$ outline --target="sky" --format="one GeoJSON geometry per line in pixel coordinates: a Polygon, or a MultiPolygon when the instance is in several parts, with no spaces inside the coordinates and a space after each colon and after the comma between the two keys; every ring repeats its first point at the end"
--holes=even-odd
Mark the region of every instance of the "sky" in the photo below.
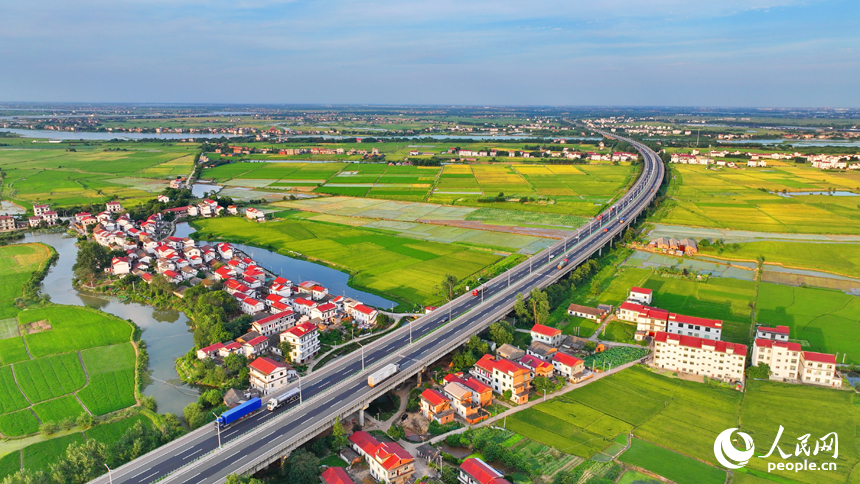
{"type": "Polygon", "coordinates": [[[856,0],[373,0],[183,0],[41,0],[0,3],[0,101],[41,102],[299,103],[366,104],[802,107],[860,107],[860,3],[856,0]]]}

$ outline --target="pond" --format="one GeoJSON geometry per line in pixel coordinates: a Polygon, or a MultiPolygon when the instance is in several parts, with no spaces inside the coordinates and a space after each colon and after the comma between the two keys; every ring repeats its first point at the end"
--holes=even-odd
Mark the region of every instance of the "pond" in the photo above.
{"type": "MultiPolygon", "coordinates": [[[[356,299],[366,304],[379,308],[388,309],[393,307],[396,303],[374,294],[349,287],[349,274],[315,263],[282,255],[269,250],[238,243],[231,243],[232,246],[247,254],[264,268],[278,275],[286,278],[296,283],[306,280],[313,280],[328,288],[331,294],[340,295],[356,299]]],[[[176,224],[175,236],[180,238],[187,237],[196,230],[186,222],[176,224]]],[[[198,245],[216,243],[211,241],[198,241],[198,245]]]]}
{"type": "Polygon", "coordinates": [[[179,380],[175,367],[175,359],[184,355],[193,345],[192,333],[186,324],[188,320],[184,313],[172,310],[160,310],[153,307],[132,302],[123,302],[89,294],[76,290],[72,285],[73,269],[77,254],[76,239],[59,234],[27,234],[21,243],[40,242],[53,247],[59,254],[58,260],[49,270],[42,284],[42,294],[49,296],[52,302],[59,304],[92,307],[126,320],[132,320],[143,329],[142,339],[146,342],[150,360],[150,369],[153,382],[144,389],[143,394],[155,397],[160,413],[170,412],[181,416],[183,408],[188,404],[197,400],[197,390],[179,380]]]}

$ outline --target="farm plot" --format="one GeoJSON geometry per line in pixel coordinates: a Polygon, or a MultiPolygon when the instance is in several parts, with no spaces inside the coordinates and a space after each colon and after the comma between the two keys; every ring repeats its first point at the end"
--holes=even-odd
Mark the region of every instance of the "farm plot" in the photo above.
{"type": "Polygon", "coordinates": [[[24,336],[32,357],[38,357],[101,346],[122,343],[130,340],[132,329],[127,322],[92,309],[73,306],[50,306],[42,308],[22,311],[18,316],[21,325],[46,319],[54,329],[24,336]]]}
{"type": "Polygon", "coordinates": [[[67,395],[62,397],[47,401],[33,406],[32,409],[42,422],[54,422],[56,423],[69,418],[74,419],[85,411],[77,400],[73,395],[67,395]]]}
{"type": "Polygon", "coordinates": [[[448,272],[461,279],[499,260],[501,256],[494,253],[453,244],[442,244],[434,242],[417,242],[413,239],[397,236],[387,231],[324,224],[306,220],[290,219],[280,222],[257,224],[234,219],[209,219],[193,223],[210,241],[217,238],[261,246],[272,246],[283,252],[291,250],[345,269],[353,275],[352,285],[426,305],[439,299],[434,290],[448,272]],[[416,247],[421,251],[420,257],[405,249],[416,247]]]}
{"type": "Polygon", "coordinates": [[[723,484],[726,479],[726,472],[722,470],[674,452],[670,450],[639,439],[633,439],[631,447],[620,456],[619,460],[648,470],[665,477],[679,484],[723,484]]]}
{"type": "MultiPolygon", "coordinates": [[[[0,247],[0,319],[6,320],[15,316],[19,311],[14,302],[16,298],[21,297],[24,284],[28,281],[31,276],[51,255],[51,249],[42,244],[19,244],[0,247]]],[[[6,337],[17,335],[17,323],[14,328],[9,327],[3,332],[6,337]]]]}
{"type": "Polygon", "coordinates": [[[845,363],[860,363],[860,328],[857,323],[860,319],[860,297],[848,295],[841,291],[804,287],[794,287],[761,282],[758,292],[756,322],[763,325],[786,325],[790,327],[792,339],[800,340],[804,350],[831,353],[839,353],[845,356],[845,363]]]}
{"type": "Polygon", "coordinates": [[[0,457],[0,478],[4,478],[8,475],[13,474],[21,468],[21,451],[15,451],[0,457]]]}
{"type": "Polygon", "coordinates": [[[86,383],[86,377],[80,363],[77,353],[67,353],[16,363],[12,365],[18,385],[32,403],[40,402],[61,396],[83,388],[86,383]]]}
{"type": "Polygon", "coordinates": [[[856,209],[856,198],[819,195],[787,197],[778,196],[775,192],[783,190],[855,190],[860,184],[860,173],[825,173],[810,167],[787,167],[770,170],[712,170],[701,166],[671,165],[673,179],[669,192],[675,202],[667,204],[656,220],[671,224],[784,233],[813,233],[860,234],[860,213],[856,209]]]}
{"type": "Polygon", "coordinates": [[[23,450],[23,467],[33,471],[47,471],[50,465],[57,461],[58,457],[64,455],[67,447],[73,443],[83,443],[85,440],[83,433],[77,432],[63,437],[58,437],[48,440],[27,446],[23,450]]]}
{"type": "Polygon", "coordinates": [[[26,399],[16,385],[12,371],[12,366],[8,365],[0,367],[0,390],[0,413],[7,413],[27,407],[28,403],[26,399]]]}
{"type": "Polygon", "coordinates": [[[143,422],[146,425],[153,426],[152,420],[141,414],[113,422],[99,425],[90,429],[85,432],[88,439],[94,439],[110,445],[118,441],[128,429],[130,429],[139,422],[143,422]]]}
{"type": "Polygon", "coordinates": [[[39,429],[39,423],[33,413],[30,409],[25,409],[16,412],[0,415],[0,433],[7,437],[16,437],[36,433],[39,429]]]}
{"type": "Polygon", "coordinates": [[[543,443],[566,453],[584,457],[590,457],[607,445],[603,438],[553,416],[531,408],[516,413],[509,418],[507,424],[508,429],[524,435],[530,439],[543,443]]]}
{"type": "Polygon", "coordinates": [[[101,415],[130,406],[135,405],[134,389],[134,376],[135,354],[131,343],[95,348],[80,352],[90,380],[88,385],[78,393],[81,400],[94,415],[101,415]]]}

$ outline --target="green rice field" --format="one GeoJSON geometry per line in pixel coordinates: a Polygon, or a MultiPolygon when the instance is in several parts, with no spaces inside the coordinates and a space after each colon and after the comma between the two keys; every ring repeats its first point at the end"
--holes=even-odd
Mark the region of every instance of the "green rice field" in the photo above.
{"type": "MultiPolygon", "coordinates": [[[[860,414],[852,392],[763,381],[749,381],[744,393],[730,389],[685,381],[665,376],[637,366],[606,377],[508,417],[507,428],[527,437],[563,451],[589,458],[611,444],[614,438],[630,432],[635,436],[632,447],[620,456],[620,460],[646,469],[677,482],[724,482],[726,475],[714,458],[713,443],[718,434],[728,428],[737,427],[753,436],[758,454],[766,454],[781,424],[786,428],[779,444],[785,452],[793,452],[795,439],[809,432],[815,439],[831,431],[840,432],[838,470],[824,476],[820,473],[775,472],[769,476],[766,471],[768,459],[752,459],[743,472],[781,482],[829,483],[844,482],[858,461],[857,443],[851,431],[859,422],[860,414]],[[810,402],[815,402],[816,411],[809,412],[810,402]]],[[[816,461],[828,460],[819,456],[816,461]]]]}
{"type": "Polygon", "coordinates": [[[349,272],[352,276],[350,282],[354,287],[368,289],[379,294],[424,305],[441,301],[435,290],[446,273],[451,273],[461,280],[502,258],[493,252],[456,244],[420,241],[398,236],[389,231],[369,230],[296,219],[258,224],[234,218],[196,220],[193,225],[200,231],[196,237],[205,240],[229,240],[271,249],[284,253],[291,251],[349,272]]]}

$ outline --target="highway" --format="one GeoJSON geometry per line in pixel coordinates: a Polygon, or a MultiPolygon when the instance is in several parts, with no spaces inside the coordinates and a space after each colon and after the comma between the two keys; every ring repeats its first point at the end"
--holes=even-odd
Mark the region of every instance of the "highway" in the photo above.
{"type": "MultiPolygon", "coordinates": [[[[358,351],[342,357],[301,379],[302,401],[270,412],[265,409],[252,417],[229,426],[220,433],[223,448],[219,449],[218,434],[213,426],[207,425],[111,472],[112,483],[148,483],[153,481],[176,483],[220,483],[230,474],[254,471],[258,463],[270,462],[317,434],[336,419],[349,415],[407,377],[413,376],[431,363],[510,311],[519,293],[526,294],[536,287],[546,287],[593,255],[624,230],[637,215],[645,210],[656,194],[663,178],[664,168],[657,154],[640,143],[627,139],[643,156],[645,164],[638,180],[625,195],[607,210],[568,237],[483,285],[482,295],[475,297],[469,293],[363,347],[363,351],[358,351]],[[400,373],[374,388],[368,387],[367,376],[373,369],[392,361],[400,365],[400,373]],[[557,263],[566,257],[571,262],[559,271],[557,263]]],[[[108,474],[90,482],[98,484],[109,484],[108,474]]]]}

